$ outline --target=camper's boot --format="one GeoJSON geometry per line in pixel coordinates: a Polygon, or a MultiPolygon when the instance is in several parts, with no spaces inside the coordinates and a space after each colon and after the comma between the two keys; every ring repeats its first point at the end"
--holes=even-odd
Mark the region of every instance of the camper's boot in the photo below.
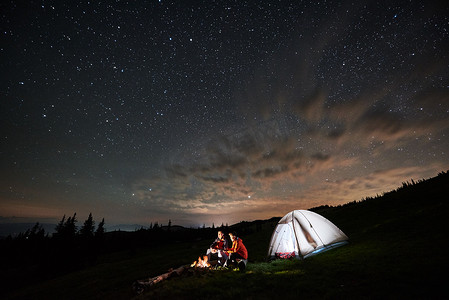
{"type": "Polygon", "coordinates": [[[244,261],[242,260],[241,259],[238,263],[239,272],[240,271],[244,271],[246,267],[246,265],[244,261]]]}

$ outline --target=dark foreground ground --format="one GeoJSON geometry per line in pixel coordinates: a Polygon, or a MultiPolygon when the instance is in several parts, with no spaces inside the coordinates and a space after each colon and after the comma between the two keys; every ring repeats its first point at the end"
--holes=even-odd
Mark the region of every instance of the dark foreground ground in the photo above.
{"type": "Polygon", "coordinates": [[[303,260],[264,262],[272,231],[276,223],[276,219],[259,222],[246,222],[236,225],[246,245],[250,255],[248,266],[244,272],[228,271],[210,271],[195,275],[185,275],[164,281],[138,295],[132,290],[132,283],[136,280],[155,276],[165,272],[171,267],[175,268],[190,263],[203,253],[212,240],[204,240],[138,248],[110,253],[100,257],[95,265],[46,280],[33,280],[29,278],[17,289],[0,294],[2,299],[216,299],[409,299],[449,299],[446,280],[449,261],[447,253],[449,248],[448,222],[449,176],[445,173],[424,182],[410,184],[377,198],[338,207],[321,207],[314,210],[332,221],[351,238],[348,245],[303,260]]]}

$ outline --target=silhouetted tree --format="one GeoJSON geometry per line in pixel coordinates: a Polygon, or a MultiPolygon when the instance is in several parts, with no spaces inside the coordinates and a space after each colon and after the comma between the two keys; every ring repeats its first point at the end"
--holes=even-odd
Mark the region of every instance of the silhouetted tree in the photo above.
{"type": "Polygon", "coordinates": [[[77,232],[76,219],[76,213],[74,213],[73,217],[70,217],[65,220],[65,214],[63,217],[56,227],[55,229],[56,233],[52,236],[56,239],[63,240],[67,240],[74,239],[75,236],[77,232]]]}
{"type": "Polygon", "coordinates": [[[64,227],[66,215],[64,215],[60,222],[57,225],[55,229],[55,233],[52,235],[56,238],[57,238],[63,235],[64,229],[64,227]]]}
{"type": "Polygon", "coordinates": [[[68,238],[74,238],[77,232],[77,228],[76,223],[77,222],[76,215],[76,211],[73,216],[74,217],[69,217],[66,222],[64,227],[64,235],[68,238]]]}
{"type": "Polygon", "coordinates": [[[95,233],[95,236],[99,238],[102,238],[105,232],[104,226],[105,222],[104,217],[101,222],[98,225],[97,229],[95,233]]]}
{"type": "Polygon", "coordinates": [[[45,231],[38,221],[29,232],[29,239],[34,240],[43,240],[45,236],[45,231]]]}
{"type": "Polygon", "coordinates": [[[86,238],[91,238],[94,236],[95,224],[91,212],[81,228],[79,233],[81,237],[86,238]]]}

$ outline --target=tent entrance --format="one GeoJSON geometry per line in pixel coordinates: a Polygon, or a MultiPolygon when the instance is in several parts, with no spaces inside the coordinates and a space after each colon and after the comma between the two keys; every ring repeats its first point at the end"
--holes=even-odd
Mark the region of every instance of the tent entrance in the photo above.
{"type": "Polygon", "coordinates": [[[293,256],[299,258],[303,258],[327,251],[336,247],[341,246],[347,243],[348,238],[340,229],[327,219],[320,215],[310,211],[304,210],[295,210],[285,215],[278,223],[272,235],[269,247],[268,257],[273,258],[288,258],[293,256]]]}

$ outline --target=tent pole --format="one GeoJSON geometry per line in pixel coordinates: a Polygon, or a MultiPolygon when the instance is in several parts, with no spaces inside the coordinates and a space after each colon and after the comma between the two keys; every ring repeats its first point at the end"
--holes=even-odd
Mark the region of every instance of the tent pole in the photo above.
{"type": "Polygon", "coordinates": [[[300,212],[308,222],[310,226],[315,233],[316,235],[319,239],[323,245],[323,246],[327,246],[322,240],[318,233],[316,231],[311,223],[305,215],[301,212],[300,212]]]}
{"type": "Polygon", "coordinates": [[[301,251],[297,237],[296,231],[294,223],[294,211],[292,211],[292,226],[295,237],[295,241],[297,245],[298,253],[298,255],[301,259],[302,258],[301,251]]]}

